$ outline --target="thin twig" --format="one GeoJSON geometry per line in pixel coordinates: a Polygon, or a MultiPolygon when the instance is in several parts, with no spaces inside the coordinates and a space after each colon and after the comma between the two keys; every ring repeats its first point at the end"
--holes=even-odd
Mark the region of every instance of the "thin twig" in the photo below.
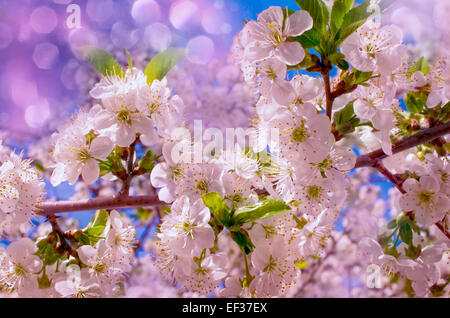
{"type": "MultiPolygon", "coordinates": [[[[413,135],[404,139],[393,144],[392,149],[392,153],[395,154],[417,146],[426,143],[450,133],[450,120],[449,122],[430,128],[424,129],[413,135]]],[[[374,167],[378,160],[381,160],[389,156],[381,149],[379,149],[364,155],[358,157],[354,168],[369,167],[374,167]]]]}
{"type": "Polygon", "coordinates": [[[101,197],[76,201],[66,201],[46,202],[41,205],[39,215],[48,216],[57,213],[63,213],[81,211],[86,211],[102,209],[117,209],[138,207],[159,206],[165,204],[159,200],[157,196],[153,195],[146,195],[144,196],[129,196],[101,197]]]}
{"type": "Polygon", "coordinates": [[[326,113],[327,117],[331,120],[332,112],[333,99],[331,91],[330,80],[330,70],[326,68],[321,73],[321,74],[323,78],[325,91],[326,99],[326,113]]]}

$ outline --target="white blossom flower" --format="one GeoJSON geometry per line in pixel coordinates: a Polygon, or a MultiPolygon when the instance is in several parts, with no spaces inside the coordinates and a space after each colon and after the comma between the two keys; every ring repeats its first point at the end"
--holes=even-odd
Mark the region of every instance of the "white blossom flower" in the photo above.
{"type": "Polygon", "coordinates": [[[418,182],[416,179],[410,178],[405,181],[402,186],[406,193],[401,198],[399,202],[401,207],[404,211],[413,211],[416,219],[418,223],[425,226],[429,226],[441,220],[448,211],[450,206],[450,201],[446,195],[439,192],[439,185],[435,178],[428,176],[422,176],[418,182]]]}
{"type": "Polygon", "coordinates": [[[215,235],[213,230],[209,224],[210,216],[210,212],[208,208],[204,206],[202,199],[199,199],[191,204],[190,199],[186,196],[182,196],[172,203],[170,214],[166,216],[160,228],[160,234],[158,234],[161,240],[166,240],[173,251],[178,254],[183,255],[190,255],[199,256],[203,249],[213,247],[215,235]]]}
{"type": "Polygon", "coordinates": [[[16,290],[20,292],[23,289],[28,287],[31,279],[37,279],[37,273],[42,269],[42,262],[38,256],[34,255],[37,251],[37,247],[35,245],[29,238],[22,238],[20,241],[12,242],[5,251],[0,250],[0,286],[4,287],[7,290],[16,290]]]}
{"type": "Polygon", "coordinates": [[[341,50],[349,62],[357,69],[364,72],[369,72],[373,71],[381,73],[383,75],[389,75],[401,65],[403,55],[404,51],[401,45],[403,37],[403,34],[400,28],[394,25],[387,25],[380,28],[374,23],[369,21],[359,28],[342,43],[341,50]]]}
{"type": "Polygon", "coordinates": [[[112,151],[114,145],[108,137],[102,136],[95,137],[87,134],[74,124],[55,135],[56,142],[54,152],[54,158],[56,162],[56,166],[51,177],[51,181],[52,185],[57,186],[63,181],[67,181],[71,184],[75,183],[81,174],[84,181],[88,184],[94,183],[100,176],[99,160],[105,160],[112,151]]]}
{"type": "Polygon", "coordinates": [[[272,56],[276,57],[288,65],[295,65],[299,63],[303,60],[305,53],[301,45],[297,42],[289,41],[288,38],[298,36],[312,28],[313,22],[311,17],[308,12],[302,10],[296,12],[284,20],[283,10],[279,7],[271,7],[258,14],[258,21],[250,21],[245,27],[243,31],[246,43],[245,58],[252,62],[259,61],[272,56]]]}

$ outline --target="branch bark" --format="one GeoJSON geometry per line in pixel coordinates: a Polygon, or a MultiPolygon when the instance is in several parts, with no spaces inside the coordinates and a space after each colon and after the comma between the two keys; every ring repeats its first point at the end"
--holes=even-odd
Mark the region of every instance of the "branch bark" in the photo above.
{"type": "Polygon", "coordinates": [[[325,69],[325,70],[321,72],[321,74],[323,78],[325,91],[326,99],[326,115],[331,121],[332,111],[332,107],[334,98],[333,97],[331,92],[330,77],[330,71],[329,69],[325,69]]]}
{"type": "MultiPolygon", "coordinates": [[[[393,144],[392,149],[393,154],[395,154],[417,146],[426,143],[450,133],[450,122],[437,126],[421,130],[416,134],[406,138],[393,144]]],[[[358,157],[354,168],[369,167],[375,167],[377,161],[384,159],[389,156],[381,149],[377,150],[369,153],[358,157]]]]}
{"type": "Polygon", "coordinates": [[[63,213],[81,211],[85,211],[103,209],[118,209],[138,207],[160,206],[165,204],[159,200],[157,196],[153,195],[148,195],[146,196],[125,196],[105,197],[101,197],[77,201],[67,201],[45,202],[40,206],[41,211],[38,213],[39,215],[48,216],[58,213],[63,213]]]}

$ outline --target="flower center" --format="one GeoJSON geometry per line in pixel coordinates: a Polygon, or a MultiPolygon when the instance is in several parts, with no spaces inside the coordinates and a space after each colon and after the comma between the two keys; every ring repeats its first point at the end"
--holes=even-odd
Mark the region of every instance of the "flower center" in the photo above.
{"type": "Polygon", "coordinates": [[[272,67],[273,66],[269,66],[267,70],[266,69],[266,73],[267,77],[273,80],[277,79],[277,76],[275,72],[272,67]]]}
{"type": "Polygon", "coordinates": [[[107,267],[106,265],[107,264],[101,263],[100,262],[96,264],[93,269],[96,273],[103,273],[107,267]]]}
{"type": "Polygon", "coordinates": [[[85,291],[81,290],[79,290],[74,294],[74,298],[86,298],[86,296],[87,296],[85,291]]]}
{"type": "Polygon", "coordinates": [[[274,260],[271,254],[269,260],[269,261],[265,268],[264,267],[263,272],[271,272],[275,270],[276,268],[276,263],[275,258],[274,260]]]}
{"type": "Polygon", "coordinates": [[[418,193],[419,202],[422,203],[428,204],[429,203],[432,201],[434,194],[435,193],[431,190],[427,190],[418,193]]]}
{"type": "Polygon", "coordinates": [[[27,272],[24,267],[20,264],[15,264],[14,267],[14,273],[18,276],[24,276],[27,272]]]}
{"type": "Polygon", "coordinates": [[[293,130],[292,135],[293,140],[294,140],[301,143],[302,142],[304,142],[309,136],[309,135],[306,128],[305,127],[305,122],[306,121],[302,120],[301,125],[297,127],[293,130]]]}
{"type": "Polygon", "coordinates": [[[187,235],[191,236],[192,239],[193,237],[193,232],[194,228],[193,224],[192,224],[188,222],[184,222],[183,227],[183,233],[185,233],[187,235]]]}
{"type": "Polygon", "coordinates": [[[283,38],[279,31],[278,29],[277,31],[277,26],[273,24],[269,24],[268,27],[272,32],[270,38],[271,41],[274,47],[275,48],[282,44],[283,42],[283,38]]]}
{"type": "Polygon", "coordinates": [[[120,123],[124,122],[128,124],[129,125],[131,125],[131,119],[130,112],[126,110],[123,110],[117,113],[117,118],[120,123]]]}
{"type": "Polygon", "coordinates": [[[307,191],[307,197],[310,199],[316,199],[320,197],[322,192],[322,187],[315,185],[311,185],[313,186],[308,186],[307,191]]]}
{"type": "Polygon", "coordinates": [[[207,191],[208,193],[209,183],[205,180],[200,180],[197,184],[196,188],[202,192],[206,193],[207,191]]]}
{"type": "Polygon", "coordinates": [[[91,158],[91,157],[89,153],[86,149],[84,149],[79,151],[78,156],[81,161],[85,161],[91,158]]]}

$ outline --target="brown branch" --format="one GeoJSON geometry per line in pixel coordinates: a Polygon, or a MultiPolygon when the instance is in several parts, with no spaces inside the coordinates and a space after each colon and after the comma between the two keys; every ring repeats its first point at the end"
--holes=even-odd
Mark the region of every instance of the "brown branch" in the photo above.
{"type": "Polygon", "coordinates": [[[66,240],[67,238],[66,233],[62,230],[57,222],[57,216],[53,215],[49,215],[48,217],[48,221],[49,221],[52,227],[53,233],[55,233],[59,238],[59,246],[57,246],[57,251],[60,251],[61,254],[66,253],[68,254],[68,256],[72,255],[76,256],[76,251],[74,251],[70,245],[66,240]]]}
{"type": "Polygon", "coordinates": [[[145,196],[127,196],[105,197],[101,197],[77,201],[67,201],[45,202],[40,206],[41,211],[39,213],[40,215],[47,216],[57,213],[63,213],[81,211],[85,211],[103,209],[118,209],[151,206],[156,206],[165,205],[155,195],[147,195],[145,196]]]}
{"type": "MultiPolygon", "coordinates": [[[[404,139],[393,144],[392,149],[392,153],[395,154],[417,146],[426,143],[450,133],[450,120],[449,122],[430,128],[424,129],[413,135],[404,139]]],[[[354,168],[367,167],[375,167],[377,161],[384,159],[389,156],[381,149],[377,150],[369,153],[358,157],[354,168]]]]}
{"type": "Polygon", "coordinates": [[[332,107],[334,98],[333,97],[331,92],[330,77],[330,71],[328,68],[324,68],[324,69],[321,73],[321,74],[323,78],[325,91],[326,99],[326,113],[327,117],[331,120],[332,112],[332,107]]]}
{"type": "Polygon", "coordinates": [[[435,224],[442,233],[450,240],[450,232],[447,230],[446,229],[444,225],[439,222],[435,223],[435,224]]]}
{"type": "Polygon", "coordinates": [[[406,193],[402,186],[403,180],[402,180],[396,176],[386,169],[380,160],[378,160],[375,165],[375,168],[393,184],[402,194],[406,193]]]}

